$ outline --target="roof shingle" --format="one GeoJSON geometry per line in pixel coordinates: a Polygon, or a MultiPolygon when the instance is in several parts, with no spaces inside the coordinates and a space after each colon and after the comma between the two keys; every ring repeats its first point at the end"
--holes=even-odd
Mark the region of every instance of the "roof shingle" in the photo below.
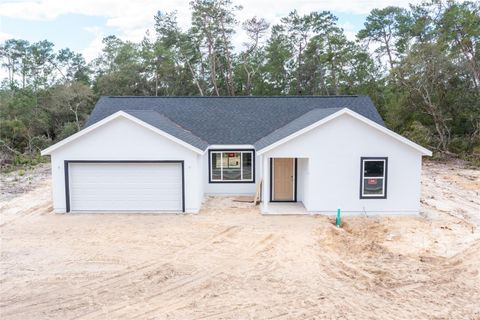
{"type": "Polygon", "coordinates": [[[365,96],[283,96],[193,97],[125,97],[105,96],[100,98],[85,126],[87,127],[118,111],[124,111],[174,136],[199,148],[205,149],[207,145],[218,144],[251,144],[260,147],[274,142],[280,139],[288,132],[294,132],[328,115],[343,108],[348,108],[383,126],[383,121],[369,97],[365,96]],[[312,113],[311,110],[321,110],[312,113]]]}
{"type": "Polygon", "coordinates": [[[205,150],[209,145],[207,142],[196,136],[189,131],[181,127],[166,117],[162,115],[156,111],[152,110],[125,110],[123,111],[157,128],[162,130],[167,133],[201,150],[205,150]]]}

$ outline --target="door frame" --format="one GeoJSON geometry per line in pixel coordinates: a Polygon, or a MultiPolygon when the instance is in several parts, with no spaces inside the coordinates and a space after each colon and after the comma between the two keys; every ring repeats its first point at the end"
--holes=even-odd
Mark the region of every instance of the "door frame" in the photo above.
{"type": "Polygon", "coordinates": [[[298,168],[298,158],[291,158],[294,159],[294,179],[293,184],[294,182],[293,195],[293,200],[273,200],[273,181],[274,177],[273,162],[275,158],[270,158],[270,202],[297,202],[297,182],[298,174],[297,176],[298,168]]]}
{"type": "Polygon", "coordinates": [[[181,164],[182,194],[182,212],[185,212],[185,179],[184,160],[64,160],[64,171],[65,187],[66,213],[70,212],[70,207],[69,172],[69,163],[177,163],[181,164]]]}

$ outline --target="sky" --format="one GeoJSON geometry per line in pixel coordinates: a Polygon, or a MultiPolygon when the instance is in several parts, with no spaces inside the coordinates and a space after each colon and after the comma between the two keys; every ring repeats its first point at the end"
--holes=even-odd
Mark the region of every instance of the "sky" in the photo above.
{"type": "MultiPolygon", "coordinates": [[[[23,39],[34,42],[47,39],[55,44],[55,49],[68,48],[83,54],[87,61],[91,61],[101,52],[103,36],[115,35],[124,40],[139,41],[144,37],[147,30],[154,34],[153,26],[154,22],[153,16],[159,11],[168,12],[177,11],[179,25],[186,30],[190,24],[190,17],[189,0],[0,0],[0,43],[11,38],[23,39]]],[[[375,8],[381,8],[391,5],[403,7],[408,7],[408,3],[419,3],[419,0],[336,0],[332,1],[322,0],[233,0],[234,5],[240,5],[244,8],[236,14],[237,19],[241,22],[254,16],[265,18],[271,24],[278,23],[280,19],[291,11],[295,9],[301,14],[325,10],[330,11],[339,18],[338,23],[345,31],[348,38],[353,39],[357,31],[363,27],[364,20],[370,11],[375,8]]],[[[239,25],[234,41],[236,48],[240,47],[246,38],[239,25]]]]}

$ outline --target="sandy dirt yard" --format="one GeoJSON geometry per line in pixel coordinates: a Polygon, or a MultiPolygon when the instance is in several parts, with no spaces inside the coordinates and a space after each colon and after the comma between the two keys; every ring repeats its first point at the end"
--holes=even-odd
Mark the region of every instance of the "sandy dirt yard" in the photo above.
{"type": "Polygon", "coordinates": [[[248,204],[235,202],[228,198],[207,198],[202,213],[191,215],[77,214],[55,215],[52,211],[49,179],[37,182],[37,187],[19,196],[4,198],[0,203],[1,216],[0,319],[480,319],[480,171],[466,168],[460,163],[426,163],[424,167],[421,216],[383,217],[354,217],[344,219],[343,229],[333,226],[332,218],[323,216],[263,216],[248,204]]]}

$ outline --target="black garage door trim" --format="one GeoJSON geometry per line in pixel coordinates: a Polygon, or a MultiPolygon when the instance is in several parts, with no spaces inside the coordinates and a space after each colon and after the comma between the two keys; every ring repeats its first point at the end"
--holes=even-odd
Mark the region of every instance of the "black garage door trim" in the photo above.
{"type": "Polygon", "coordinates": [[[69,178],[69,164],[72,163],[177,163],[181,164],[182,172],[182,212],[185,212],[185,183],[184,164],[184,160],[64,160],[65,189],[66,201],[66,213],[70,212],[70,201],[69,178]]]}

